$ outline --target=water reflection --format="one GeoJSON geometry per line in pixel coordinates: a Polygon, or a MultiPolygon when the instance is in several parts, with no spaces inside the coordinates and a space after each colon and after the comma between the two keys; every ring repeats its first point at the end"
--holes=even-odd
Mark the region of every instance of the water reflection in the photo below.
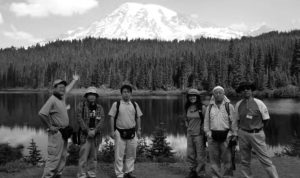
{"type": "MultiPolygon", "coordinates": [[[[37,115],[38,111],[49,97],[49,93],[10,93],[8,94],[0,93],[0,142],[7,142],[13,145],[22,143],[27,147],[32,137],[36,141],[40,149],[41,148],[45,154],[47,137],[41,122],[37,115]]],[[[142,129],[145,137],[150,137],[155,127],[164,121],[168,135],[167,138],[171,145],[178,154],[183,155],[185,154],[186,146],[185,127],[184,129],[183,118],[185,97],[181,96],[161,97],[134,97],[134,100],[138,102],[144,114],[142,118],[142,129]]],[[[264,101],[270,110],[272,121],[271,119],[270,126],[266,129],[267,143],[270,147],[270,152],[280,152],[283,146],[289,144],[291,138],[300,134],[300,111],[297,109],[300,103],[300,100],[292,99],[272,99],[264,101]]],[[[69,111],[71,125],[76,129],[78,127],[75,118],[76,114],[75,109],[83,98],[78,95],[72,95],[67,99],[67,103],[71,105],[71,109],[69,111]]],[[[106,114],[107,114],[113,102],[117,101],[120,97],[101,97],[99,101],[104,108],[106,114]]],[[[105,127],[104,135],[108,135],[109,131],[109,127],[105,127]]],[[[106,124],[108,125],[108,118],[106,118],[106,124]]],[[[232,100],[234,104],[237,100],[232,100]]]]}

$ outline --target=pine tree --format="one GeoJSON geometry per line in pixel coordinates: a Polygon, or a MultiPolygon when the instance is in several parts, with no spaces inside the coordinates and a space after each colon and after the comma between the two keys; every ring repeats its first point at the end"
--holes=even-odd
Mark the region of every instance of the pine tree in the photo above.
{"type": "Polygon", "coordinates": [[[42,160],[41,153],[41,152],[38,148],[36,144],[32,138],[30,144],[31,145],[27,148],[29,151],[29,156],[26,157],[27,162],[31,163],[32,165],[36,165],[42,160]]]}
{"type": "Polygon", "coordinates": [[[152,143],[150,150],[150,157],[155,160],[162,158],[173,158],[174,152],[173,154],[172,149],[166,139],[166,132],[162,125],[164,124],[160,124],[160,126],[156,127],[156,128],[153,134],[152,143]]]}
{"type": "Polygon", "coordinates": [[[294,48],[293,56],[290,70],[291,76],[295,78],[297,80],[293,82],[296,84],[299,84],[300,83],[299,79],[300,81],[300,40],[296,41],[294,48]]]}

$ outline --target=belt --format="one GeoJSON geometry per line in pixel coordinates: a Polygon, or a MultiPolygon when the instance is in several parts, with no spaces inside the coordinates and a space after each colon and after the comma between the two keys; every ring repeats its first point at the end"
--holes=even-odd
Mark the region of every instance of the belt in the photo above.
{"type": "Polygon", "coordinates": [[[261,131],[262,129],[263,128],[249,130],[243,129],[241,127],[241,131],[242,130],[249,133],[257,133],[261,131]]]}

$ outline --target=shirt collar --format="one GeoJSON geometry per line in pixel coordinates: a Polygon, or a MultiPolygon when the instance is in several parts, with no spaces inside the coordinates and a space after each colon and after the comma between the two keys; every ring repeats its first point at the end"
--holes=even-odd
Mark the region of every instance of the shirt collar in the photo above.
{"type": "Polygon", "coordinates": [[[127,104],[127,105],[131,104],[131,103],[130,99],[128,102],[125,102],[122,98],[121,103],[123,104],[127,104]]]}

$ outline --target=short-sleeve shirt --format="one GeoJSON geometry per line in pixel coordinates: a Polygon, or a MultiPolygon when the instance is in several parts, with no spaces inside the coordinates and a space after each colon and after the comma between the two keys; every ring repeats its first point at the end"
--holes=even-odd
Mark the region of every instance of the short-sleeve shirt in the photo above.
{"type": "Polygon", "coordinates": [[[191,135],[198,135],[200,134],[201,124],[201,118],[200,114],[202,114],[202,110],[197,109],[195,105],[193,105],[188,108],[186,116],[187,116],[186,120],[187,124],[187,133],[191,135]]]}
{"type": "Polygon", "coordinates": [[[64,100],[60,100],[56,97],[53,94],[47,101],[38,113],[50,117],[50,121],[51,125],[58,127],[67,127],[69,124],[69,119],[67,109],[67,107],[64,100]]]}
{"type": "Polygon", "coordinates": [[[257,99],[252,99],[248,100],[243,100],[238,103],[237,102],[238,112],[239,126],[240,128],[246,130],[261,129],[263,126],[263,120],[266,120],[270,118],[267,108],[263,102],[257,99]]]}
{"type": "MultiPolygon", "coordinates": [[[[136,102],[136,111],[135,110],[133,105],[132,102],[126,102],[122,100],[121,99],[120,104],[119,111],[117,120],[116,121],[116,127],[120,129],[128,129],[133,128],[136,126],[135,113],[135,112],[137,112],[137,117],[141,117],[143,115],[140,109],[138,104],[136,102]]],[[[117,102],[114,102],[110,110],[108,115],[112,117],[115,117],[117,110],[117,102]]]]}

